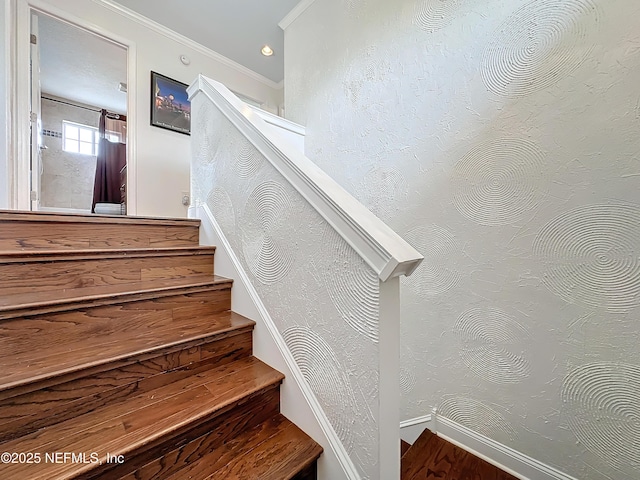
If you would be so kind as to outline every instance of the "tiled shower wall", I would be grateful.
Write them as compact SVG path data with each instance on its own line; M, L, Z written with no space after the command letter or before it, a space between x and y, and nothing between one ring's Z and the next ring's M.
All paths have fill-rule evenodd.
M63 148L62 137L62 122L65 120L98 128L100 113L53 101L43 98L41 103L42 113L43 143L47 147L42 153L41 196L40 205L46 207L91 210L96 164L96 157L65 152Z
M306 126L306 154L418 249L426 258L417 271L402 284L402 418L407 419L430 413L433 406L444 416L582 480L638 480L640 474L640 188L640 3L636 0L324 0L314 2L285 32L285 105L288 118Z

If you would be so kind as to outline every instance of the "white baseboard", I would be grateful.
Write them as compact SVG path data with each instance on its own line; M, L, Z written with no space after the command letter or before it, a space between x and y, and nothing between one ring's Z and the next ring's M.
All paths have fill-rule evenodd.
M409 444L413 444L424 431L426 429L431 429L431 423L432 417L431 414L419 417L400 422L400 438Z
M481 458L516 477L523 480L577 480L577 479L559 470L489 438L451 420L440 416L435 409L432 414L404 421L400 423L401 438L409 443L413 443L424 430L428 428L440 437Z
M282 413L310 436L323 447L324 452L318 461L318 480L362 480L360 475L301 372L269 313L252 284L247 274L207 205L189 208L189 217L201 219L200 236L200 245L216 245L215 262L215 274L234 279L232 291L232 310L256 322L253 338L254 342L253 349L254 355L285 375L285 380L280 389Z

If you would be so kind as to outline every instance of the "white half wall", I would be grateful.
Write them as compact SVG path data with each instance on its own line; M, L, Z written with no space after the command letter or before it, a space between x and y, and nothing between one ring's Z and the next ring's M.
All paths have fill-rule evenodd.
M296 363L292 357L288 363L287 358L290 354L282 337L257 293L253 287L246 272L220 227L206 205L189 208L189 217L201 219L200 236L200 245L216 245L215 264L215 274L234 279L232 291L232 310L256 322L253 334L253 355L285 375L285 379L280 389L281 412L322 446L324 451L318 462L318 479L345 480L349 478L344 472L331 442L324 433L320 425L317 412L312 409L300 385L303 379L295 380L302 374L295 375L290 366L290 362Z

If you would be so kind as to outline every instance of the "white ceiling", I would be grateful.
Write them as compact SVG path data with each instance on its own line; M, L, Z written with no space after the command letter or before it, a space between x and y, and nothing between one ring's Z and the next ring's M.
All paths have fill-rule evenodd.
M116 0L122 5L195 41L260 74L277 83L284 78L284 35L278 24L301 0L179 0ZM275 52L272 57L265 57L259 52L263 44L269 44Z
M118 83L127 81L127 53L125 49L98 36L43 14L38 14L38 32L40 55L41 89L43 93L106 109L116 113L126 113L126 95L118 90Z

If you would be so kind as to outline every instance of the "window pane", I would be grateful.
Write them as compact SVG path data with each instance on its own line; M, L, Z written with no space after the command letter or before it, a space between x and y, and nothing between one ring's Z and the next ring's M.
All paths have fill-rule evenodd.
M77 127L66 124L65 127L65 136L66 138L77 139L79 138L79 130Z
M93 143L81 142L80 143L80 152L78 153L89 155L93 155Z
M88 129L80 129L80 140L84 142L93 142L93 131Z
M78 152L78 141L76 140L66 138L65 141L64 146L64 150L69 152L76 153Z

